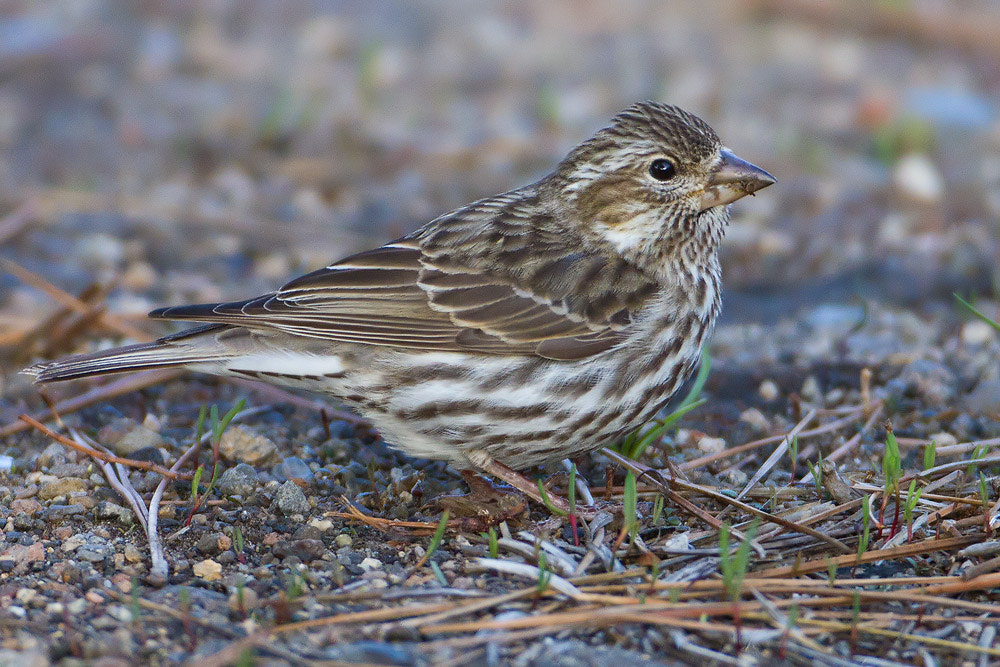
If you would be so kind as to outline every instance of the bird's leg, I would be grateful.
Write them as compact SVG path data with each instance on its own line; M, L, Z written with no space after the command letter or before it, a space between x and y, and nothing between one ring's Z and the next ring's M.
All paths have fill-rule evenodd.
M480 451L469 452L468 458L479 469L509 484L540 504L553 507L569 514L570 510L569 502L557 495L548 495L547 502L540 493L537 484L531 482L528 478L507 466L495 460L484 452Z

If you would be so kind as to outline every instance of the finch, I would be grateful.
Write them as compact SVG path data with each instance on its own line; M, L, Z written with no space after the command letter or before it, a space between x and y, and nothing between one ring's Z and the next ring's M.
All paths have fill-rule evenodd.
M271 293L243 301L169 307L153 311L149 317L207 323L152 342L44 362L25 370L42 383L116 372L178 366L205 373L257 379L330 395L365 416L391 445L414 457L447 460L462 468L479 468L522 486L514 470L590 452L608 444L651 419L692 372L720 309L719 245L728 223L728 204L776 182L769 173L735 156L704 121L674 106L646 102L632 105L568 154L550 174L529 185L471 203L435 219L405 237L346 258L298 278Z

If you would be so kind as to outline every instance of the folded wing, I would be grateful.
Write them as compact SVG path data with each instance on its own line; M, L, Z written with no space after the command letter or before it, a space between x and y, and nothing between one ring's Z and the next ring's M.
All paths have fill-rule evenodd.
M410 237L345 259L288 283L277 292L245 301L174 307L154 311L150 317L211 322L254 328L274 328L291 334L342 342L448 352L475 352L500 355L535 355L558 360L575 360L604 352L621 341L636 309L654 289L644 281L620 281L621 267L608 267L609 260L586 254L534 253L529 284L538 284L536 291L515 276L477 266L476 257L465 263L461 258L425 248L420 237Z

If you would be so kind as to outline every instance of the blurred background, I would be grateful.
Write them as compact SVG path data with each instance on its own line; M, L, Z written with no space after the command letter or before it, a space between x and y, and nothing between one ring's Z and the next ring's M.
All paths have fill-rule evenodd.
M680 105L707 120L734 152L776 174L779 185L737 204L723 251L727 294L715 353L722 359L781 357L773 327L787 326L788 354L843 355L879 360L922 344L940 346L955 312L952 291L978 296L993 315L1000 227L1000 4L986 0L663 2L348 2L31 0L0 0L0 345L6 376L28 358L80 349L97 338L162 334L165 325L143 321L152 306L245 297L270 290L292 276L402 234L455 206L521 185L547 172L570 149L635 100L652 99ZM847 337L878 322L856 339L810 340L814 333L831 329ZM981 327L968 336L990 345L992 333Z

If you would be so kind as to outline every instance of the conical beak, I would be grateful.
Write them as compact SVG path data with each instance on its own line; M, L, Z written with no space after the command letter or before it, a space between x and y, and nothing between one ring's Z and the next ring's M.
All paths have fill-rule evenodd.
M701 201L701 211L712 207L729 204L745 196L753 194L757 191L775 183L776 179L764 170L739 158L725 148L721 152L722 159L710 177L708 186L704 190Z

